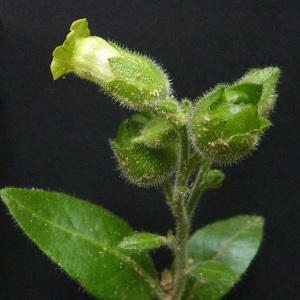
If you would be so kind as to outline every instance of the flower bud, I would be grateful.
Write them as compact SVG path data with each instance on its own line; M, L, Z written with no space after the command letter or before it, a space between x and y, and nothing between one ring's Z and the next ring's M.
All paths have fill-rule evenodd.
M146 187L159 185L169 178L175 170L177 163L178 147L175 142L164 148L157 149L155 148L151 148L143 143L139 143L136 141L137 137L141 136L144 129L148 122L152 122L150 115L140 114L136 114L123 121L120 125L116 139L110 140L110 144L117 160L119 168L123 176L129 181L140 186L144 186Z
M174 97L166 97L165 99L159 100L153 105L153 109L157 114L162 116L171 121L175 124L179 126L182 126L186 124L190 119L190 114L192 106L191 102L187 99L183 99L181 102L177 101Z
M262 132L271 125L269 120L259 115L258 109L265 83L264 81L258 83L240 82L230 87L224 85L220 85L198 102L194 111L191 123L192 136L195 146L204 157L218 164L230 164L238 161L250 153L257 145Z
M164 98L171 94L170 84L166 75L159 66L149 59L145 57L121 48L111 42L107 42L102 38L91 36L86 18L74 22L71 27L71 33L68 34L64 43L53 51L53 60L51 64L51 69L54 80L62 76L72 72L76 74L80 77L94 82L102 87L102 91L112 96L122 104L131 108L141 110L145 108L151 107L156 100Z
M218 188L222 185L223 179L224 181L225 176L223 172L219 170L213 169L214 170L209 170L206 175L206 183L208 187L213 188Z

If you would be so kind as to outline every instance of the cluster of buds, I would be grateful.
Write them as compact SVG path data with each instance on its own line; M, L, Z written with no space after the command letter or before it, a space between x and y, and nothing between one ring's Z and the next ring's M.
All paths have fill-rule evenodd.
M91 81L99 85L103 91L114 98L122 105L141 112L123 121L119 128L116 140L112 139L110 143L122 173L129 181L141 186L151 186L161 184L175 172L180 152L180 128L187 125L190 140L193 145L193 150L205 160L215 164L226 165L236 162L248 155L255 149L263 132L272 125L268 118L274 106L276 98L275 88L280 72L278 68L272 67L261 69L254 69L232 85L218 85L211 91L193 104L187 98L180 102L171 95L170 82L165 72L152 60L146 57L122 48L99 37L91 36L86 18L72 23L71 30L63 44L54 50L51 68L54 80L69 73L74 73L80 77Z

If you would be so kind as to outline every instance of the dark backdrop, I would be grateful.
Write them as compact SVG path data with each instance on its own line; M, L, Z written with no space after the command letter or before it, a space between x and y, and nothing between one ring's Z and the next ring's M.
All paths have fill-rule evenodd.
M112 39L157 59L170 72L177 97L195 98L219 82L231 82L252 67L278 66L282 68L281 82L278 88L280 97L272 119L274 126L268 131L256 152L242 163L225 169L227 176L222 189L207 192L196 215L194 229L211 222L244 213L263 215L266 219L265 236L260 252L241 281L225 299L230 300L238 299L293 300L300 299L300 232L299 171L299 87L300 1L195 1L120 1L73 0L47 1L31 0L25 1L0 0L1 31L0 44L1 69L0 186L33 187L64 192L102 205L127 221L136 229L166 234L168 228L173 224L160 191L153 189L140 189L126 184L119 178L107 140L116 134L118 124L130 113L99 93L96 86L71 76L53 83L49 68L52 50L62 43L73 21L84 17L88 19L92 34ZM4 206L0 204L0 299L93 299L54 265L29 240L13 222ZM155 254L157 267L161 269L170 262L169 253Z

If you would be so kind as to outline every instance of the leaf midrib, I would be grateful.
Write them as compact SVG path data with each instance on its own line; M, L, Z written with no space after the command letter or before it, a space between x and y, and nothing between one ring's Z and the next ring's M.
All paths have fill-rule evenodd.
M258 223L261 220L258 218L256 218L255 221L252 222L248 225L234 234L229 240L225 243L224 244L211 259L211 261L217 261L217 260L230 246L230 244L249 229Z
M258 216L254 221L250 220L250 223L242 229L236 232L217 252L211 259L203 261L201 262L206 262L217 261L218 258L228 249L230 245L234 240L238 238L238 236L242 234L255 225L261 221L261 220ZM192 299L189 297L193 297L193 291L196 287L201 285L202 283L198 281L196 281L192 286L192 287L189 294L188 292L186 300ZM241 276L241 274L238 274L233 270L238 276Z
M82 239L102 249L102 250L110 252L117 257L122 260L135 270L135 272L144 278L145 282L147 282L150 288L156 292L154 293L159 293L160 289L158 282L151 276L135 261L129 256L127 256L119 251L118 251L110 246L105 244L99 243L99 241L94 240L81 233L76 232L66 228L45 218L32 210L28 207L19 202L6 194L7 200L19 206L26 210L31 214L37 219L42 221L53 226L53 227L58 229L71 235Z

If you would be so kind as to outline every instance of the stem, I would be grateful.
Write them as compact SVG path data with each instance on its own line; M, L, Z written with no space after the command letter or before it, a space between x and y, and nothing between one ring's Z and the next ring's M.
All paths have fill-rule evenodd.
M189 143L187 130L186 126L185 126L180 129L181 136L180 149L178 168L176 175L174 187L175 192L178 192L178 188L181 188L186 187L187 180L189 173Z
M187 242L189 237L190 225L190 221L186 213L184 205L182 201L178 201L178 205L176 205L175 210L176 211L174 215L176 223L176 240L174 248L174 253L175 257L174 262L174 266L175 270L174 275L174 300L180 300L185 288L187 277L187 266L188 262L187 249Z
M209 162L205 162L201 167L194 182L191 192L187 201L187 204L186 209L188 217L191 218L203 192L204 192L207 187L206 179L206 175L210 168L211 163Z
M162 185L162 188L165 195L167 202L171 207L173 205L171 205L173 198L173 192L171 183L168 181L166 182Z
M187 189L187 182L189 174L189 141L186 127L184 126L181 130L181 144L178 170L177 171L173 188L173 199L171 205L172 212L175 219L176 239L173 251L175 256L174 261L174 265L173 300L180 300L185 289L187 278L187 266L188 262L187 251L187 242L189 237L190 225L190 220L187 214L185 206L185 197Z
M189 172L191 173L198 169L199 167L199 166L203 165L206 161L198 152L196 152L192 154L191 155L189 158Z
M205 182L206 174L210 167L210 162L204 162L199 155L190 156L190 142L189 140L186 125L179 129L181 138L180 145L180 150L177 169L173 187L170 182L166 182L162 187L175 220L175 229L176 231L175 240L172 247L174 255L174 263L173 284L172 291L165 291L161 299L176 300L181 300L185 289L188 277L188 260L187 245L190 231L192 215L202 193L206 189ZM187 185L190 174L194 171L197 165L201 164L200 161L202 162L202 166L195 180L192 190L190 194ZM190 197L187 199L188 193Z

